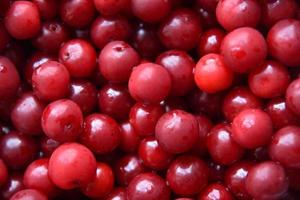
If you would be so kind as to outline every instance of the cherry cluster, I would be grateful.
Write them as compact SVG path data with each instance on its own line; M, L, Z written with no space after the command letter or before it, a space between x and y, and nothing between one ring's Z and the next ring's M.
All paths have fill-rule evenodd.
M0 200L86 200L253 200L300 200L300 3L294 0L28 0L0 0Z

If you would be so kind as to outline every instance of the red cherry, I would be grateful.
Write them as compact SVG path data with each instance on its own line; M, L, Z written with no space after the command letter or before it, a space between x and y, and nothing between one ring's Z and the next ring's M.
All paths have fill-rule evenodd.
M34 189L23 189L25 190L21 190L15 193L10 199L11 200L24 200L28 199L35 200L47 200L48 198L47 199L46 195L39 191Z
M225 188L222 184L216 183L209 185L202 191L198 197L198 200L215 200L217 197L217 199L228 200L233 200L233 197L226 187Z

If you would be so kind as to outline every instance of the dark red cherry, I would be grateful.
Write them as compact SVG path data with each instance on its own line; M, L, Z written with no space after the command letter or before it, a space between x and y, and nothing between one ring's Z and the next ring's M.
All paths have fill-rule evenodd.
M212 184L207 186L199 195L197 200L217 200L215 199L222 200L232 200L234 199L230 192L228 190L224 185L218 183L214 183Z
M12 173L11 173L5 185L4 184L1 188L0 198L1 197L5 200L10 200L11 197L17 192L21 190L25 189L25 187L23 183L23 174L19 172L18 173L14 172Z
M121 141L119 147L121 150L127 153L134 152L136 151L140 142L140 137L137 132L133 127L131 123L127 121L124 122L120 124L121 132Z

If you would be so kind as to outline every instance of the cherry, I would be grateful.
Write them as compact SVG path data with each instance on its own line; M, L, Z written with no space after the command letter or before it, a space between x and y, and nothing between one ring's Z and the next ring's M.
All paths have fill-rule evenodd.
M140 138L138 134L135 130L130 122L126 121L120 124L121 132L121 141L119 147L121 150L127 153L134 152L136 151L140 142Z
M58 189L52 182L49 178L48 173L48 165L49 159L39 159L34 161L27 167L27 168L24 173L24 175L23 182L26 188L34 189L40 191L49 197L52 197L57 195L58 191Z
M256 96L264 98L272 98L280 96L284 94L288 86L290 81L290 77L288 72L286 68L284 66L277 62L273 61L266 61L264 64L259 67L255 69L249 74L248 81L249 86L251 90Z
M198 197L198 200L213 200L217 199L228 200L233 200L233 196L231 194L227 189L227 188L223 186L224 185L218 183L214 183L214 184L209 185L202 191Z
M288 188L288 181L283 167L280 165L274 162L270 161L268 161L257 164L251 168L248 172L246 180L246 189L249 194L254 198L263 199L280 199L287 190Z
M173 153L182 153L187 151L191 149L195 144L199 137L199 129L197 119L191 114L181 110L174 110L164 114L158 121L156 125L155 132L155 136L162 148L168 152Z
M13 109L11 112L11 119L13 123L15 128L19 131L25 134L32 135L38 135L42 133L42 129L40 121L41 121L42 114L45 107L45 106L46 105L30 92L29 93L25 93L19 98L15 104Z
M158 103L164 99L169 95L171 88L172 83L171 82L171 78L168 72L165 68L159 65L152 63L143 63L134 68L130 76L128 85L129 91L131 95L134 99L138 101L142 101L148 103Z
M87 26L92 20L94 16L95 10L93 0L62 0L60 4L60 16L63 21L70 26L77 28L81 28Z
M46 101L52 101L57 100L66 96L67 96L69 90L70 76L65 66L55 61L48 61L44 63L39 67L35 69L32 75L32 85L34 93L37 97Z
M125 200L127 199L126 190L123 188L117 188L113 190L105 199L106 200Z
M132 181L130 183L127 188L127 197L128 199L137 200L153 200L151 199L169 200L170 198L170 190L163 179L159 176L155 174L151 173L143 173L134 177Z
M11 6L6 14L5 21L4 20L7 31L11 34L10 35L17 39L28 39L32 38L37 35L41 27L40 17L38 7L33 3L29 1L15 1Z
M197 1L197 5L207 10L211 11L215 11L216 8L219 0L197 0L196 3Z
M6 184L1 187L1 192L0 197L1 197L5 200L10 200L11 197L17 192L21 190L25 189L25 187L23 183L23 177L22 173L18 172L20 173L13 172L15 173L11 173L6 183Z
M74 102L66 99L61 99L63 100L58 100L51 103L47 106L43 112L41 122L43 130L48 137L55 140L59 142L68 142L75 141L81 132L83 124L83 118L82 113L78 105Z
M134 67L140 63L140 58L137 52L128 44L122 41L113 41L104 46L99 56L99 69L101 73L104 77L106 79L113 82L127 82L130 76L133 67ZM122 65L119 64L122 63Z
M238 114L234 119L232 123L232 136L235 141L240 145L245 148L253 149L259 147L266 145L270 141L273 130L273 127L271 119L268 114L264 112L259 109L246 109Z
M145 166L155 170L162 170L167 168L173 158L172 154L171 154L167 152L159 145L157 140L153 137L151 136L142 140L139 145L138 153L139 157L142 161Z
M262 107L262 103L259 98L256 97L249 89L245 87L240 86L235 88L234 88L228 92L223 101L222 108L223 113L225 117L228 121L232 121L240 112L246 109L258 109Z
M269 31L267 37L268 48L269 50L269 54L284 64L292 67L294 66L298 66L300 63L300 58L297 57L297 52L299 52L300 48L300 36L299 38L300 32L300 22L299 20L289 19L285 19L287 20L282 20L276 23ZM280 47L277 46L280 44Z
M25 190L21 190L15 193L10 199L11 200L25 200L29 199L36 200L47 200L48 198L41 192L37 190L33 189L23 189Z
M87 196L93 198L100 198L105 196L110 193L113 189L114 181L114 176L111 168L107 164L98 162L97 165L96 174L93 181L90 182L86 185L81 188L81 191Z
M96 8L100 13L101 14L106 16L110 16L117 15L117 14L126 12L129 9L130 5L130 0L122 0L118 1L112 0L94 0L94 3Z
M226 170L225 177L225 183L226 185L234 195L236 198L241 199L248 199L250 200L251 198L246 189L245 180L246 182L247 175L250 169L255 165L253 162L249 161L243 161L233 165Z
M221 44L221 53L224 57L224 61L227 66L235 72L240 73L247 73L251 70L259 66L265 60L267 53L267 45L265 40L261 33L256 30L252 28L246 27L241 27L243 28L238 28L232 31L225 36Z
M86 146L92 150L94 152L100 154L105 154L111 152L119 145L121 137L121 130L118 124L115 120L108 116L104 114L92 114L88 116L87 116L84 121L84 129L80 137L81 142Z
M296 126L287 126L277 131L273 137L269 147L269 153L272 160L280 162L283 166L290 168L300 168L300 157L297 152L300 147L300 128Z
M178 9L174 11L161 23L159 31L159 36L161 41L166 48L171 49L190 50L195 47L199 40L202 30L201 26L201 22L196 13L189 9Z
M2 159L0 159L0 185L1 187L7 182L9 174L8 175L8 170L6 164L4 163Z
M233 72L225 65L224 61L222 56L218 54L208 54L204 56L198 61L198 62L195 69L195 81L198 87L205 92L210 93L215 93L229 88L232 84L234 76Z
M6 57L2 56L0 56L0 99L2 100L7 98L8 99L16 95L18 88L20 84L20 78L15 66L11 61L11 60Z
M142 173L145 171L144 166L143 166L141 161L137 156L131 155L127 155L116 161L116 163L114 169L117 180L119 184L123 186L127 186L133 178Z
M5 135L0 138L0 155L3 160L8 167L12 169L22 169L25 167L36 158L38 151L38 145L35 139L32 138L28 136L15 131L12 131Z
M212 128L206 137L206 145L208 149L208 151L214 161L220 164L225 165L229 165L242 158L244 152L243 148L238 145L234 140L231 135L232 135L232 131L230 126L226 124L219 124Z
M201 160L194 156L190 156L181 156L172 161L167 173L167 180L173 192L180 195L190 195L198 193L205 187L208 181L208 168L204 161Z
M67 68L69 72L72 77L81 78L89 77L94 71L96 67L96 56L97 58L96 52L92 45L88 42L84 40L80 39L73 39L63 44L63 45L59 51L59 61Z
M42 18L46 20L50 20L56 17L57 15L58 5L56 1L57 0L32 0L33 3L38 7L39 11L40 14Z
M204 28L214 28L219 25L218 24L215 14L215 12L214 11L210 11L206 9L204 9L200 7L197 10L197 12L201 20L201 22ZM220 0L216 0L218 1Z
M210 53L216 53L216 54L220 53L220 49L221 43L225 35L225 34L221 29L217 28L212 28L202 33L199 44L197 49L198 53L199 56L203 56Z
M49 138L46 136L42 137L42 138L40 142L41 142L41 151L43 155L43 156L48 157L50 157L53 152L60 144L60 143L54 140Z
M50 158L49 163L48 170L49 176L53 183L58 187L64 189L71 189L83 186L91 182L95 176L96 172L97 165L96 160L91 151L84 146L80 144L76 143L66 143L59 146L52 154Z
M126 40L130 37L131 33L131 28L129 23L127 19L123 17L117 16L113 16L115 17L99 17L95 19L91 26L90 33L91 40L93 41L94 45L101 49L108 43L114 40Z
M299 116L298 116L292 112L290 108L288 107L286 102L284 98L278 98L270 100L266 107L266 111L272 119L273 125L275 129L279 129L289 125L295 125L299 124L300 120Z
M189 91L191 91L194 85L193 78L193 71L195 64L193 60L188 54L183 51L175 50L171 50L163 53L158 56L156 60L156 63L166 68L169 73L170 74L172 83L170 96L171 95L176 96L182 96L186 95Z
M72 80L70 84L70 86L69 99L70 99L76 103L80 108L82 112L82 113L86 115L91 113L95 108L97 103L97 90L96 88L91 82L83 80Z
M133 14L142 20L146 22L148 22L152 23L157 22L161 20L166 16L167 16L171 9L171 1L169 0L132 0L131 3L131 7Z
M216 10L216 14L218 21L225 29L229 31L241 27L255 27L258 23L260 19L261 15L261 10L259 2L255 0L221 0L218 4Z
M49 21L51 22L46 22L42 24L41 30L38 36L34 38L32 42L35 47L40 50L43 51L50 53L57 53L62 44L62 43L66 42L69 38L69 32L66 26L60 22L56 21Z
M286 101L288 108L290 108L295 114L300 115L300 95L299 91L300 85L300 78L298 78L291 82L286 91Z
M262 14L261 21L265 26L270 27L276 23L277 22L283 19L293 18L296 16L297 12L297 7L298 9L297 2L294 0L278 0L274 1L270 0L265 0L267 1L262 1Z

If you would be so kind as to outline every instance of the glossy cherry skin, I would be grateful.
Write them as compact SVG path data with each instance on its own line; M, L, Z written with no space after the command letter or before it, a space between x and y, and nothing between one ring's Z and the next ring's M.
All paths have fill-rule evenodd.
M235 141L241 146L245 148L252 149L266 145L270 140L273 132L273 128L272 121L268 114L264 112L259 109L246 109L238 114L234 119L232 123L232 136Z
M0 186L2 187L7 181L9 176L7 167L5 163L4 163L2 159L0 159Z
M247 27L243 27L234 30L226 35L223 40L221 46L221 53L224 57L224 61L227 66L235 72L240 73L246 73L255 68L259 66L265 59L267 55L267 45L263 35L256 30L252 28Z
M41 27L40 16L38 8L35 4L29 1L15 1L11 6L6 14L5 20L4 20L6 28L10 35L17 39L28 39L33 37L37 35Z
M269 153L272 160L280 162L284 167L291 168L300 168L300 157L298 153L297 152L299 151L300 147L300 127L296 126L287 126L277 131L273 137L269 147Z
M88 116L87 116L84 121L84 128L83 132L80 137L81 142L95 153L101 154L105 154L111 152L119 145L121 137L120 128L117 122L112 118L104 114L92 114Z
M27 168L24 173L24 178L23 182L26 188L34 189L40 191L49 197L53 197L57 195L58 191L58 188L53 184L48 175L48 165L49 159L38 159L31 163Z
M290 108L295 114L300 115L300 94L299 90L300 86L300 78L298 78L291 82L286 91L286 101L288 108Z
M26 80L30 85L31 83L32 75L34 70L39 67L44 63L50 60L55 61L56 59L56 57L50 54L44 52L36 51L38 52L34 52L27 60L27 62L24 71L24 75L26 79Z
M32 84L33 90L35 95L41 99L47 101L52 101L63 98L67 95L69 90L70 76L65 66L55 61L48 61L44 63L41 66L34 70L34 71L32 75Z
M21 190L25 189L25 187L23 183L23 175L22 173L18 173L14 172L15 173L11 173L5 185L2 186L1 189L0 197L4 199L5 200L10 200L11 197L17 192Z
M121 188L116 188L108 195L107 196L105 199L106 200L127 200L126 189L119 187Z
M56 0L32 0L33 3L35 3L39 10L40 15L43 19L48 20L55 18L57 14L58 8L58 4Z
M28 200L26 199L35 200L46 200L48 199L47 196L38 190L32 189L23 189L25 190L21 190L15 193L10 199L11 200Z
M42 137L40 142L41 144L41 151L44 157L50 157L53 152L60 144L60 143L52 139L47 137L48 136L43 136L45 137Z
M229 165L241 159L243 155L244 151L242 147L237 144L232 137L232 131L230 126L226 124L219 124L212 128L206 137L206 143L208 150L208 151L212 158L215 162L224 165Z
M254 109L258 109L262 107L262 103L259 98L256 97L248 88L240 86L235 88L228 92L223 101L222 110L225 117L228 121L232 121L241 111L252 108Z
M96 175L93 180L83 187L81 189L82 192L87 196L91 198L100 198L105 196L110 193L113 189L114 183L114 177L113 172L109 165L99 162L97 164Z
M247 175L250 169L255 165L253 162L249 161L241 161L243 162L239 162L233 165L226 170L225 177L224 176L226 185L234 195L237 198L242 200L248 199L250 200L251 198L246 189L246 187L245 183Z
M93 46L88 42L84 40L80 39L75 39L71 40L67 41L69 42L64 43L59 52L59 60L68 70L71 76L77 78L83 78L88 77L93 73L96 68L96 61L97 57L96 52Z
M270 29L268 33L267 38L269 53L272 56L276 59L282 62L284 64L293 67L300 65L300 58L296 55L298 54L296 53L300 51L300 22L299 20L291 19L285 19L287 20L282 20L278 22ZM280 47L277 46L280 45Z
M165 200L169 200L170 198L170 190L163 179L159 176L153 173L143 173L138 175L130 182L130 183L127 188L127 198L131 200L152 200L156 199Z
M40 50L43 51L51 53L57 53L60 48L62 44L68 40L70 36L68 28L65 25L58 21L51 21L49 22L44 22L42 25L41 30L38 36L34 38L32 42L35 47Z
M284 66L279 63L275 61L266 61L264 64L257 68L252 71L249 75L248 80L248 84L251 90L256 96L264 98L271 98L280 96L284 94L289 84L290 80L289 72L287 70Z
M36 158L38 151L38 145L36 141L32 138L15 131L13 131L1 137L0 142L0 155L3 160L8 167L12 169L22 169L25 167Z
M198 197L198 200L231 200L235 199L233 197L226 187L225 188L222 184L216 183L209 185L202 191Z
M163 53L158 56L156 60L156 63L164 67L169 73L171 77L172 85L170 94L174 96L183 96L187 94L194 87L193 76L193 71L195 64L193 60L188 54L183 51L177 50L171 50Z
M158 103L166 98L169 94L171 90L172 83L171 81L171 77L166 69L160 65L148 62L150 63L145 63L141 64L134 68L130 76L128 85L129 91L131 95L135 100L140 101L147 103Z
M123 17L119 16L116 16L112 17L100 17L96 18L91 26L90 33L91 38L95 46L101 49L108 43L114 40L123 40L125 41L130 37L131 33L131 27L127 19Z
M155 170L161 170L166 169L169 165L173 158L173 155L169 153L162 149L158 142L154 137L150 136L142 140L139 145L138 153L139 157L142 161L145 166Z
M134 129L137 133L138 135L142 136L146 136L153 135L155 131L155 127L158 120L164 113L164 110L162 106L157 104L149 104L137 103L131 108L129 116L129 120Z
M6 57L2 56L0 56L0 99L3 100L3 99L10 98L16 95L18 88L20 84L20 79L19 75L15 66L11 61L11 60Z
M99 63L99 69L104 78L112 82L127 82L130 76L133 67L137 66L140 62L140 58L137 52L130 45L123 41L113 41L104 46L100 53L98 61Z
M10 36L4 25L4 24L1 20L0 22L0 52L4 51L10 40Z
M11 119L13 123L15 128L19 131L25 134L32 135L38 135L42 133L41 121L41 117L44 109L46 105L30 92L28 93L24 93L17 101L12 111L11 112Z
M270 161L266 161L258 164L252 167L248 172L248 174L246 180L246 189L250 195L254 198L261 199L280 199L287 190L288 188L288 180L283 167L280 165L274 162Z
M140 23L136 28L133 36L133 40L132 44L138 51L140 55L144 58L154 58L163 50L162 45L156 32L156 26L143 23Z
M83 80L74 80L70 83L70 87L69 98L70 99L76 103L80 108L83 114L90 114L95 108L97 104L97 90L96 88L91 82Z
M71 189L83 186L91 182L95 176L96 172L97 163L95 158L91 151L84 146L80 144L76 143L66 143L59 146L52 154L50 158L49 163L48 170L49 176L53 183L58 187L64 189Z
M208 181L208 175L209 171L207 166L204 161L201 160L194 156L185 155L187 156L181 156L173 160L167 172L167 180L173 192L180 195L192 195L200 192L206 185Z
M159 145L165 150L170 153L182 153L187 151L191 149L195 144L199 137L199 129L197 119L191 114L181 110L174 110L164 114L158 121L156 125L155 132L155 136L158 141Z
M168 15L171 9L171 1L167 0L132 0L131 3L131 8L134 15L142 20L146 22L153 23L161 21L164 17Z
M172 12L161 24L159 30L159 36L161 41L166 48L171 49L190 50L195 47L198 42L199 41L202 29L201 26L201 22L199 18L196 13L191 10L187 9L179 9Z
M116 163L114 167L114 172L116 176L118 183L122 186L127 186L133 178L139 174L143 173L145 170L144 166L143 166L141 161L138 156L132 155L127 155L123 157L116 161Z
M205 92L210 93L214 93L227 89L232 85L234 77L234 73L225 64L222 56L218 54L214 54L212 53L206 55L202 57L201 58L196 65L194 78L197 86L202 90Z
M95 10L93 0L62 0L60 4L60 16L63 21L70 26L77 28L81 28L87 26L92 20L94 16Z
M135 130L130 122L126 121L120 124L121 132L121 141L119 147L121 150L127 153L134 152L136 151L140 142L140 138L138 134Z
M262 1L262 14L261 21L265 26L270 27L280 20L285 19L293 18L296 16L297 12L297 7L298 9L297 2L294 0L278 0L274 1L270 0L265 0L267 1Z
M216 10L216 14L218 21L226 30L230 31L240 27L254 27L259 23L261 15L261 10L259 2L255 0L221 0L218 4Z
M44 133L50 138L55 140L59 142L68 142L75 141L78 137L80 133L81 135L83 124L83 116L79 106L74 102L70 100L66 99L61 99L63 100L58 100L51 103L47 106L43 112L41 122Z
M200 40L197 50L199 56L203 56L210 53L220 53L220 49L221 43L225 35L225 34L221 29L217 28L211 28L213 29L209 29L202 34Z
M118 14L123 13L129 10L130 6L130 0L123 0L119 1L111 0L94 0L94 2L95 6L99 13L105 16L113 16Z
M266 108L266 112L268 113L272 120L274 128L277 129L290 125L295 125L299 124L300 120L300 117L298 116L294 113L291 110L287 105L287 104L284 98L275 98L277 99L273 99L267 104Z

